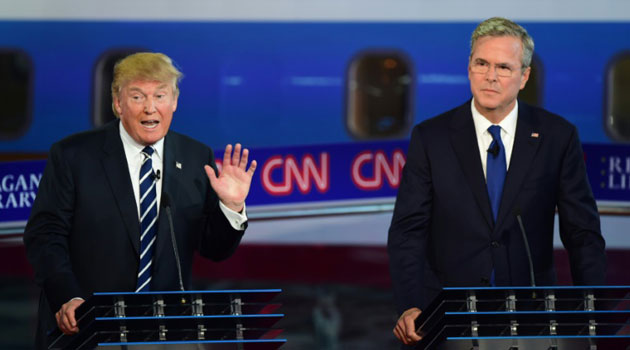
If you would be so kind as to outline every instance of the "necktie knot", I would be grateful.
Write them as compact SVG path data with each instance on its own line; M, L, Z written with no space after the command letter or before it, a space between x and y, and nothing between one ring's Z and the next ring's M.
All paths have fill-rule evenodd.
M146 157L144 158L150 158L154 152L154 150L152 146L147 146L142 150L142 154Z
M494 140L500 140L501 138L501 127L498 125L493 125L488 128L488 131L492 136Z
M488 128L488 132L490 133L493 138L493 140L490 145L490 146L487 151L494 157L496 158L499 154L501 150L502 144L500 133L501 133L501 127L497 125L493 125Z

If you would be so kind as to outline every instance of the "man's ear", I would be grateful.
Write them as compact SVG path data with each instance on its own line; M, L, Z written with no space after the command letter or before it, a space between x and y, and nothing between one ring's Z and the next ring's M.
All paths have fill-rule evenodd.
M172 104L172 112L174 113L176 111L178 103L179 94L179 90L176 90L176 91L173 96L174 100Z
M120 100L118 96L114 96L113 99L113 104L114 108L118 114L120 116L122 113L122 109L120 104Z
M523 74L520 86L520 90L522 90L525 86L529 78L531 70L531 67L527 67L527 68L523 73Z

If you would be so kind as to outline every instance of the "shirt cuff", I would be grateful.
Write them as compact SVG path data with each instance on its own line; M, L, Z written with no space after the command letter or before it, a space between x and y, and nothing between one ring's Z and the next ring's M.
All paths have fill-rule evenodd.
M219 205L222 211L228 220L231 226L236 230L243 231L244 229L244 225L247 221L246 210L246 205L244 204L243 208L242 213L235 212L229 208L220 201L219 200Z

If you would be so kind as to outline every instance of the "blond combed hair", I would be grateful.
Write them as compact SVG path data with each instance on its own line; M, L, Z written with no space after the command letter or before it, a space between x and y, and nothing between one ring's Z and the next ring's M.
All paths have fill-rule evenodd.
M114 101L119 95L125 85L133 81L141 80L148 81L157 81L172 84L173 90L176 97L180 94L178 86L183 76L183 75L175 66L170 58L163 53L142 52L128 55L114 65L113 80L111 86L112 100ZM119 117L113 102L112 107L115 116Z
M470 45L470 59L472 57L475 44L479 38L489 36L497 37L506 36L512 36L520 39L522 44L523 51L521 61L522 69L525 69L530 66L534 50L534 42L532 38L523 27L512 21L505 18L497 17L493 17L482 22L477 26L472 35Z

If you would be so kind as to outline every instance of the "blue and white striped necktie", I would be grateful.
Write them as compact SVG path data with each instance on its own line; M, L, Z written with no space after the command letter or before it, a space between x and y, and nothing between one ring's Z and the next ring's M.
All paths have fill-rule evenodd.
M144 159L140 171L140 224L141 228L140 249L140 261L137 281L136 292L149 291L150 287L153 255L156 235L157 207L156 184L156 177L153 170L151 157L155 150L150 146L146 146L142 152Z

